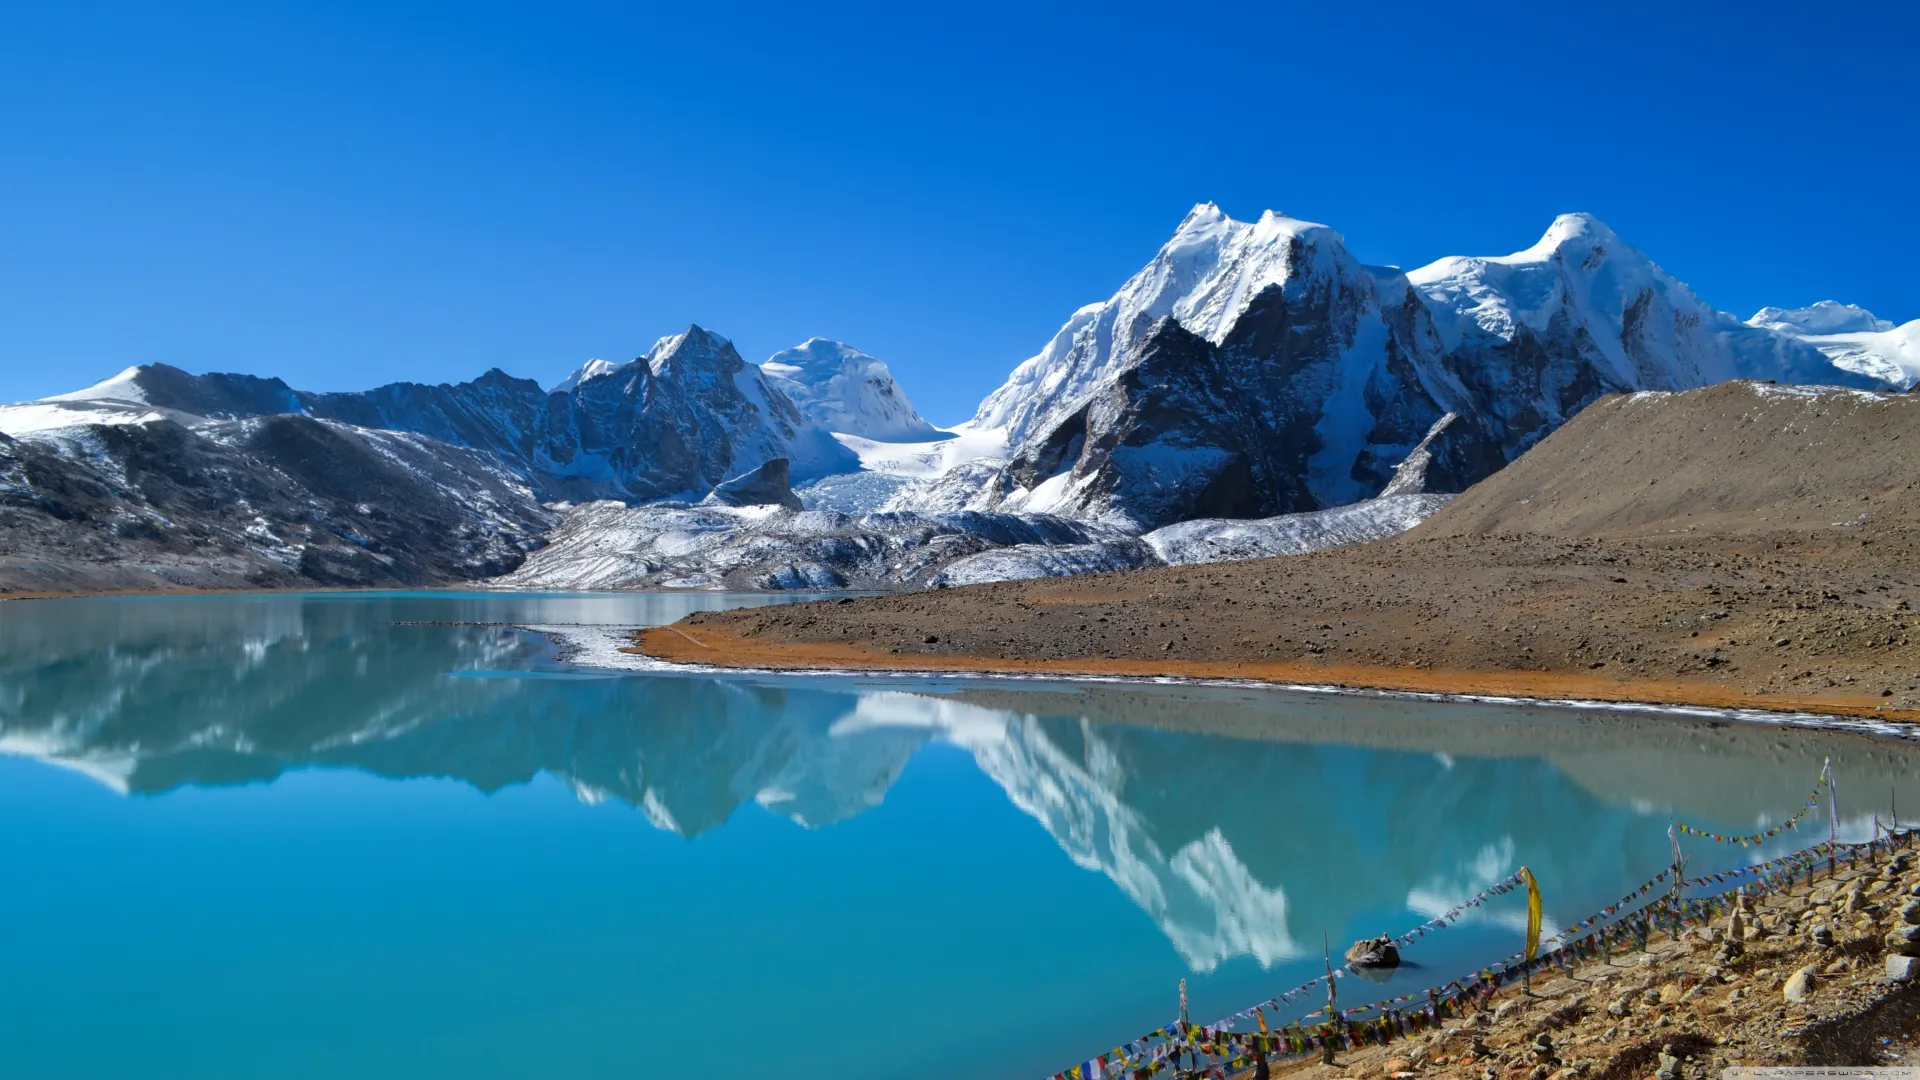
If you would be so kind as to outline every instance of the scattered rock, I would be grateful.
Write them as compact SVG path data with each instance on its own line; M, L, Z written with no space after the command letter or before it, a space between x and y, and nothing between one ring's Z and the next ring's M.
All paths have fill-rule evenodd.
M1806 1001L1812 996L1814 989L1815 965L1810 964L1795 971L1787 980L1783 990L1784 999L1790 1003L1798 1003Z
M1889 951L1897 956L1920 957L1920 926L1912 925L1903 925L1895 928L1886 935L1885 942Z
M1657 1080L1678 1080L1681 1062L1672 1043L1661 1046L1658 1056L1659 1067L1656 1073Z

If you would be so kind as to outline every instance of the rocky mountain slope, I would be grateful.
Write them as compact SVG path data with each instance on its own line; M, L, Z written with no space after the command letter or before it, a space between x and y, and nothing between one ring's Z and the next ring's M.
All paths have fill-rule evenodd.
M1693 532L1730 538L1788 531L1870 539L1879 532L1920 529L1920 394L1867 393L1736 382L1681 394L1646 392L1603 399L1509 467L1468 490L1418 531L1420 536L1529 533L1572 538L1657 537Z
M521 479L489 455L398 432L368 430L294 414L207 422L191 428L163 416L145 422L66 427L39 439L0 438L0 591L339 586L421 586L497 575L516 567L555 522Z

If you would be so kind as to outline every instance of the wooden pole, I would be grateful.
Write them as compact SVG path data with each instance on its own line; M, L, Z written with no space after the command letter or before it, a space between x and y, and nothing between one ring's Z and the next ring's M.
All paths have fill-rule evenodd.
M1190 1027L1186 979L1182 978L1179 983L1179 1016L1181 1028L1181 1037L1186 1041L1189 1059L1190 1073L1197 1071L1198 1059L1197 1051L1194 1050Z
M1823 766L1823 776L1826 782L1829 810L1830 832L1828 859L1830 879L1837 876L1837 800L1830 756Z
M1328 1017L1322 1055L1323 1064L1331 1065L1335 1063L1334 1039L1338 1033L1337 1012L1336 1006L1337 998L1336 982L1330 962L1330 942L1323 930L1323 954L1328 995L1327 1013Z

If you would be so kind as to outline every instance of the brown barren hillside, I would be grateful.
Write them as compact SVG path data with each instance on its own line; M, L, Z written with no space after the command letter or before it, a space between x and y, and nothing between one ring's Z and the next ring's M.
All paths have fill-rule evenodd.
M1415 531L1389 541L1276 559L1022 582L701 615L640 635L638 650L664 658L732 666L872 668L1224 677L1400 689L1795 709L1920 719L1920 455L1920 397L1731 383L1694 392L1605 398Z
M1772 531L1920 525L1920 394L1876 394L1737 382L1682 394L1646 393L1603 398L1510 466L1470 489L1420 530L1423 535L1526 533L1568 537L1657 536L1678 528L1734 537Z

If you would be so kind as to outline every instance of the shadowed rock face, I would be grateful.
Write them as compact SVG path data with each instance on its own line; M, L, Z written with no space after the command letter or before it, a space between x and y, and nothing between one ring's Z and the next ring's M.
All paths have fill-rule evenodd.
M0 462L0 590L331 585L424 585L504 573L516 568L552 521L525 486L484 454L398 433L362 431L293 414L213 423L192 430L170 421L76 429L93 449L83 457L34 440L9 443Z
M1406 457L1426 440L1425 491L1458 491L1503 465L1523 443L1499 415L1481 408L1475 394L1452 374L1424 303L1398 274L1377 273L1356 264L1330 233L1292 237L1285 255L1288 278L1259 288L1212 342L1165 316L1140 335L1115 373L1100 381L1080 406L1021 444L990 493L1005 506L1092 517L1146 531L1196 517L1259 518L1341 505L1382 492ZM1434 425L1450 411L1457 419L1439 431Z
M1418 368L1420 311L1405 306L1363 336L1354 312L1368 307L1345 282L1312 280L1300 291L1271 285L1256 296L1217 346L1187 331L1171 318L1163 318L1143 337L1128 362L1077 410L1021 447L997 483L998 496L1018 501L1052 477L1065 494L1039 508L1149 530L1196 518L1264 518L1341 504L1341 493L1380 493L1416 446L1427 454L1423 491L1456 492L1504 464L1511 437L1477 413L1435 429L1444 414ZM1327 416L1344 408L1343 430L1330 430Z
M279 378L262 378L244 374L215 373L195 375L162 363L141 368L135 382L146 402L157 407L211 418L228 419L303 411L300 395Z
M635 500L700 495L723 481L772 459L807 451L807 467L853 466L853 457L808 423L795 406L741 358L729 341L694 326L657 346L648 356L558 393L547 393L531 380L514 379L496 369L471 382L454 385L395 384L356 394L300 395L306 412L363 426L412 431L449 443L491 451L525 474L542 498L579 501L600 498Z
M1135 360L1068 418L1022 449L1007 468L1007 480L1029 490L1064 472L1072 492L1061 510L1073 516L1118 518L1141 532L1193 518L1259 518L1312 507L1297 467L1306 457L1298 432L1263 431L1227 355L1169 318L1160 320L1138 348Z
M781 506L797 512L803 509L801 502L792 492L789 481L789 464L785 458L772 460L748 472L717 485L709 497L713 501L728 506Z

